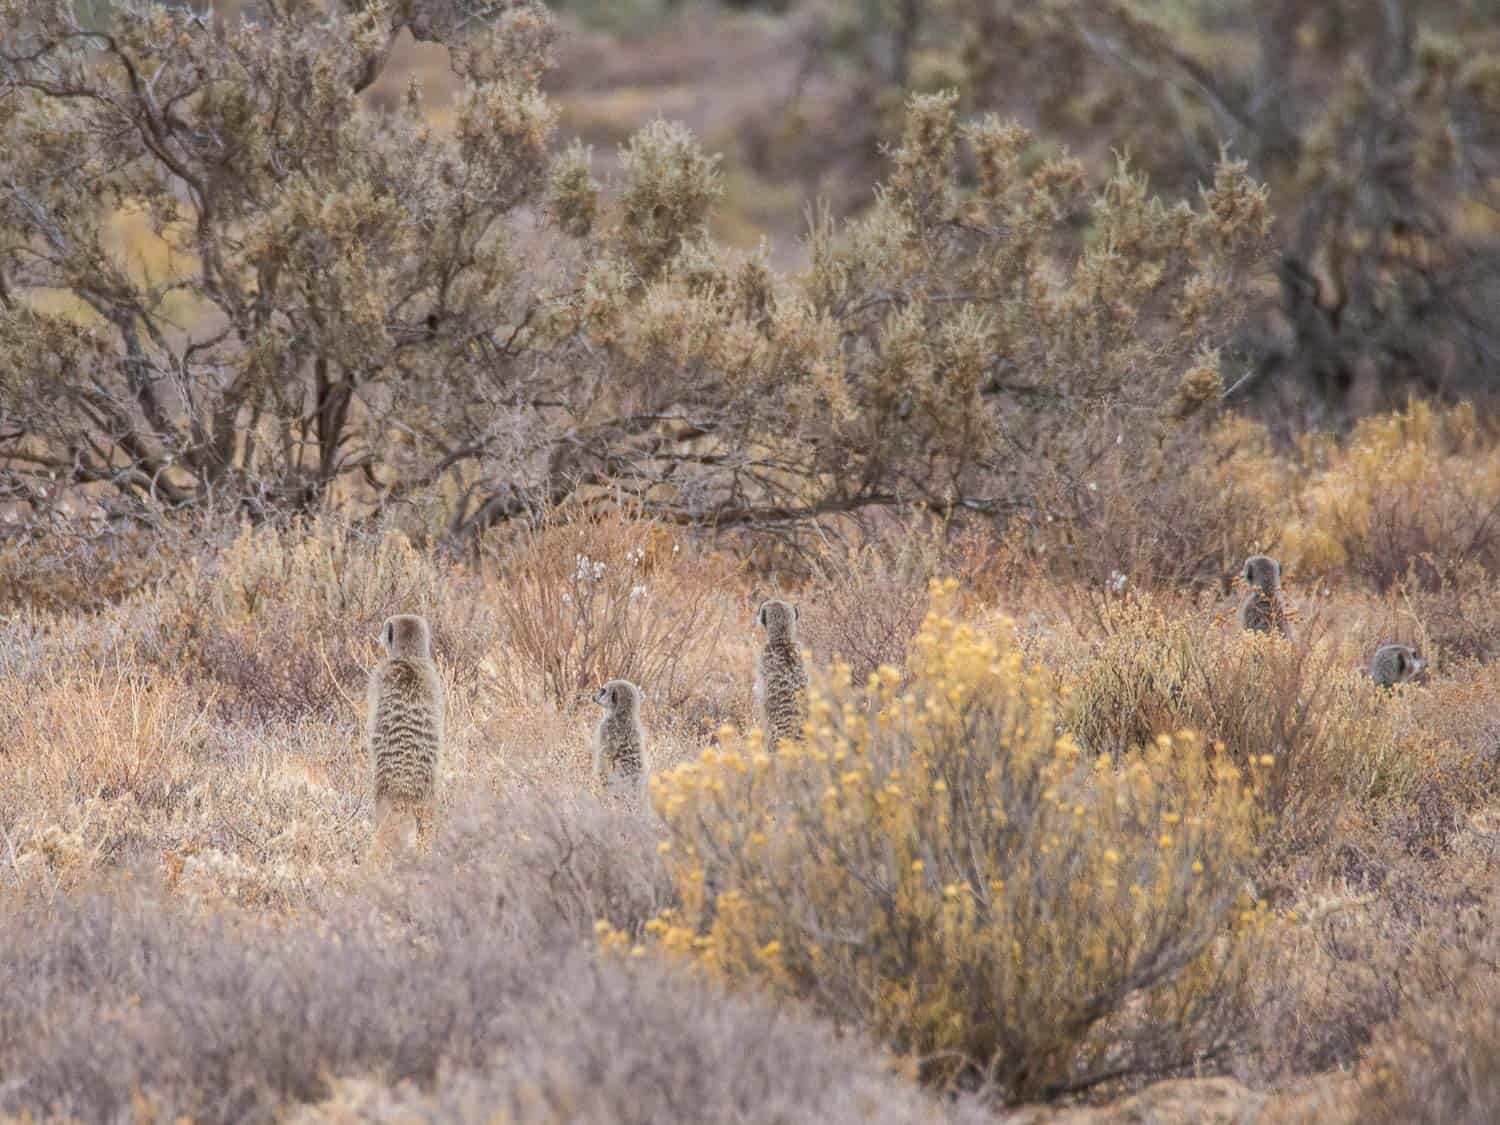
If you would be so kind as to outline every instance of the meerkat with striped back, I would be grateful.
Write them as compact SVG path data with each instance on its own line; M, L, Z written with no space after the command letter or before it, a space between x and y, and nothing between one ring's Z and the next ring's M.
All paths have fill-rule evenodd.
M1284 637L1290 637L1290 627L1281 590L1281 569L1279 563L1266 555L1254 555L1247 559L1240 574L1251 589L1239 606L1238 617L1240 626L1247 631L1274 634Z
M592 743L594 777L606 795L629 795L638 799L644 796L649 768L646 756L645 735L640 721L641 691L634 683L623 679L615 679L604 683L594 700L605 709L605 715L595 727Z
M766 640L757 659L757 674L754 692L755 712L768 748L773 748L781 741L800 741L807 714L807 676L796 638L798 612L794 606L784 601L773 599L762 603L756 619L766 633Z
M385 621L380 637L386 656L370 673L367 694L367 738L373 776L376 823L374 848L388 852L407 819L414 821L419 844L425 846L430 839L437 811L437 787L443 749L445 700L442 680L431 655L430 632L426 621L417 615L396 615Z

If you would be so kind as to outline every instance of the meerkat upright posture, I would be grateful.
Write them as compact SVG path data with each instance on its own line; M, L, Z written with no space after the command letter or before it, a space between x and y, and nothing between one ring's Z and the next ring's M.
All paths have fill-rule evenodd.
M1238 616L1241 627L1249 631L1276 634L1286 638L1291 634L1280 587L1281 569L1275 560L1263 555L1255 555L1246 560L1242 573L1243 578L1252 588L1239 607Z
M1377 686L1388 688L1398 683L1410 682L1418 676L1425 664L1412 646L1393 643L1383 645L1377 649L1371 661L1368 675Z
M408 815L414 820L419 843L427 844L436 815L437 786L444 736L444 693L441 678L431 657L429 628L422 616L398 615L386 620L380 638L387 655L370 674L367 695L367 734L373 772L376 818L375 849L387 852Z
M605 709L605 714L595 728L593 740L593 767L595 776L605 794L644 796L648 768L645 753L645 737L640 721L641 691L634 683L623 679L615 679L604 683L594 700Z
M759 608L758 623L766 630L766 642L757 658L757 677L754 692L756 716L764 734L768 748L773 748L783 740L800 740L807 712L806 700L807 676L796 640L797 609L782 600L767 600Z

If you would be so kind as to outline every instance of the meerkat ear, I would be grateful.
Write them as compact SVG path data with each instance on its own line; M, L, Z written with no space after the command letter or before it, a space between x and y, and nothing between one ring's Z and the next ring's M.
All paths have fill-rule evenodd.
M766 608L765 603L762 603L758 609L757 618L757 623L762 627L766 627Z
M393 643L394 635L394 626L392 622L387 621L384 626L382 631L381 638L382 643L389 649Z
M612 687L608 689L609 693L609 701L611 705L618 704L618 687Z

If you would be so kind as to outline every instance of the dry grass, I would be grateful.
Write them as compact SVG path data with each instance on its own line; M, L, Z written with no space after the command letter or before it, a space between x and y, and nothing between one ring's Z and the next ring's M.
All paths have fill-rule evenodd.
M988 1100L1043 1096L1077 1085L1102 1098L1176 1067L1233 1070L1264 1096L1295 1088L1331 1119L1399 1119L1430 1102L1457 1120L1483 1120L1495 1103L1479 1076L1492 1031L1482 1003L1442 991L1461 962L1479 998L1500 987L1500 974L1477 937L1500 866L1500 678L1485 661L1500 635L1487 610L1496 579L1480 557L1444 569L1442 580L1389 589L1349 564L1319 580L1288 568L1295 639L1247 638L1230 624L1234 596L1135 568L1122 591L1065 568L1010 567L979 538L883 527L826 556L794 594L818 665L839 653L913 706L927 733L889 725L870 742L862 690L832 686L810 758L770 765L745 818L714 811L737 790L733 726L746 726L756 638L751 616L770 579L684 535L629 515L595 515L487 543L482 566L462 567L390 533L323 522L200 540L162 580L73 607L26 596L0 631L0 900L5 906L0 1111L85 1117L186 1114L198 1119L475 1119L497 1105L518 1120L559 1121L629 1101L654 1120L777 1120L802 1105L828 1121L987 1113L937 1104L879 1055L894 1049L912 1074L974 1083ZM451 696L444 824L434 855L404 859L382 880L362 864L371 827L359 703L380 620L395 610L428 615ZM666 822L605 807L589 792L587 732L595 717L577 690L623 668L642 679L654 766L694 780L696 821L665 805ZM1437 661L1425 683L1377 692L1354 671L1387 638L1413 641ZM1246 837L1226 819L1233 784L1204 766L1203 741L1155 736L1197 729L1257 785L1255 831ZM1009 616L1028 677L969 683L961 640L1004 637ZM876 797L926 771L1001 817L983 831L912 795ZM678 860L757 824L774 814L776 864L759 867L749 838L717 858L707 888ZM1089 769L1057 775L1052 755L1021 755L1004 715L1036 718L1037 747L1069 732ZM1217 802L1170 873L1153 866L1164 815L1184 816L1196 803ZM865 742L873 774L866 817L822 797ZM931 573L966 575L947 605L953 633L917 641ZM715 950L730 992L647 953L662 943ZM1150 911L1109 897L1106 851L1133 865ZM57 587L86 586L95 554L21 545L74 568ZM1257 485L1266 462L1235 476L1271 510L1306 498ZM792 878L780 912L751 908L760 879ZM1244 934L1225 910L1250 887L1264 903ZM962 891L976 855L995 868L1003 890ZM1243 874L1232 886L1178 879L1194 863ZM1143 746L1154 783L1148 804L1126 784ZM936 737L959 682L972 718ZM766 990L808 997L810 1009L773 1013ZM870 941L843 948L805 935L858 930ZM1029 953L1019 962L1001 956L1008 933ZM835 1043L826 1020L858 1033ZM1067 817L1037 795L1053 787ZM1003 764L1005 785L977 784Z
M652 702L673 712L697 711L702 719L715 718L711 702L705 712L704 686L714 642L727 620L726 590L733 574L724 560L695 548L687 539L643 518L616 510L579 509L551 513L500 551L497 578L490 591L511 658L504 663L505 685L518 699L542 699L567 708L591 697L608 678L626 678L642 685Z
M728 981L752 980L806 999L840 1025L868 1026L914 1059L927 1081L984 1084L1005 1100L1045 1097L1092 1086L1105 1074L1144 1074L1191 1063L1232 1033L1222 1021L1232 1009L1266 917L1243 888L1255 852L1253 778L1190 734L1163 735L1115 769L1106 758L1089 760L1070 735L1057 736L1056 690L1023 660L1006 631L987 633L951 620L954 586L949 580L915 640L907 675L887 665L857 690L842 667L812 691L806 743L765 754L754 739L736 739L661 778L653 790L671 834L668 862L683 902L650 928L663 949L688 953Z
M649 879L654 853L644 827L592 808L556 818L534 799L488 808L445 840L439 853L382 885L358 884L353 898L323 898L287 924L269 927L238 912L203 913L168 895L98 891L49 903L38 898L6 912L0 1062L7 1076L0 1109L99 1120L185 1115L206 1122L265 1121L309 1104L305 1120L352 1120L404 1111L449 1120L481 1120L480 1107L524 1121L600 1119L643 1121L692 1119L774 1121L807 1111L821 1120L945 1120L943 1111L891 1072L874 1052L752 998L733 997L650 962L619 964L598 959L581 943L594 917L641 918L661 904L662 885Z

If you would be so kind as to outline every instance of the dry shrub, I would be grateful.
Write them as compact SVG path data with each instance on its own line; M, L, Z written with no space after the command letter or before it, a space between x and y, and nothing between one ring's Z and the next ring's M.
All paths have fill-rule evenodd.
M1424 654L1445 663L1488 662L1500 656L1500 585L1476 563L1471 561L1458 567L1432 567L1432 581L1422 585L1412 573L1399 589L1409 604L1410 613L1421 623Z
M946 617L954 586L949 583L916 639L908 673L883 667L862 690L837 675L812 691L807 745L767 756L753 737L734 737L653 783L655 800L671 834L668 861L684 907L650 927L664 949L689 952L726 980L752 980L805 999L838 1023L869 1027L902 1054L916 1056L928 1080L988 1080L1007 1098L1046 1096L1091 1083L1105 1071L1129 1074L1185 1063L1219 1044L1243 974L1247 932L1258 929L1259 911L1241 895L1254 846L1252 788L1241 771L1190 733L1165 736L1119 763L1087 757L1070 737L1057 737L1058 702L1045 677L1026 670L1006 629L987 637Z
M1428 686L1403 693L1399 711L1405 755L1411 765L1412 779L1398 801L1387 802L1381 811L1385 830L1417 855L1432 856L1446 849L1469 815L1500 794L1500 680L1492 667L1470 666L1447 672Z
M1379 1040L1359 1108L1359 1122L1407 1125L1489 1125L1500 1117L1500 979L1491 972L1480 975L1452 1005L1443 1002L1406 1016Z
M941 562L934 555L935 544L915 530L898 540L869 543L840 553L829 552L821 561L819 579L800 597L799 640L824 664L836 659L847 664L855 681L862 682L882 665L904 666L909 644L917 633L930 605L929 583Z
M175 579L160 595L160 624L154 639L154 656L159 662L223 687L217 696L226 713L243 719L284 718L335 711L363 697L365 670L378 658L377 635L381 623L390 614L408 612L426 615L432 628L435 654L444 668L465 675L474 672L490 639L482 598L459 596L455 587L479 588L477 582L416 548L399 532L361 532L333 520L315 520L282 528L246 526L229 546L205 556Z
M68 887L88 878L97 868L121 863L149 839L153 823L171 817L192 783L195 765L212 735L207 705L179 679L159 675L156 669L125 652L100 664L81 659L34 668L27 677L0 677L0 885Z
M1246 633L1212 617L1144 595L1102 603L1098 632L1054 634L1043 647L1043 656L1072 686L1063 722L1092 752L1117 754L1150 738L1154 731L1191 728L1224 743L1236 762L1264 759L1274 764L1263 780L1261 804L1274 818L1267 822L1274 853L1284 857L1315 847L1352 800L1356 814L1378 819L1386 833L1415 855L1441 851L1465 814L1490 797L1500 783L1500 729L1493 720L1500 686L1479 670L1386 692L1359 675L1350 639L1316 616L1300 624L1295 641Z
M1168 430L1142 457L1140 449L1115 443L1118 423L1093 439L1101 450L1082 477L1055 480L1035 512L1016 522L1005 540L1013 565L1028 574L1064 584L1126 590L1162 585L1212 587L1237 570L1247 554L1270 548L1278 539L1283 512L1295 490L1293 468L1275 455L1270 437L1262 426L1231 415L1202 433L1197 427Z
M811 1118L833 1122L943 1120L945 1114L865 1047L760 999L726 995L709 983L646 959L623 963L596 955L588 935L593 917L614 916L624 925L663 906L654 835L646 822L581 803L548 808L549 794L530 793L513 803L478 810L438 842L436 855L383 881L329 895L324 913L264 924L245 912L225 908L207 916L138 886L20 905L1 918L0 1005L0 1114L65 1115L88 1121L137 1119L255 1122L281 1119L301 1105L322 1102L312 1120L345 1120L402 1113L404 1119L474 1120L765 1121Z
M1496 936L1497 901L1491 869L1488 892L1459 906L1445 927L1422 936L1396 979L1405 1000L1396 1019L1378 1032L1363 1071L1358 1121L1377 1123L1431 1123L1435 1125L1480 1125L1500 1118L1500 942Z
M1441 865L1416 856L1374 819L1338 829L1321 853L1306 857L1294 877L1288 923L1277 931L1278 954L1256 975L1254 1004L1256 1031L1245 1041L1242 1060L1268 1079L1352 1069L1383 1027L1429 1004L1427 972L1435 965L1434 952L1457 951L1449 966L1474 955L1472 939L1464 934L1474 926L1477 905L1491 899L1500 851L1496 836L1467 830Z
M679 708L701 691L706 662L726 614L725 586L732 576L720 559L702 554L666 526L629 510L615 507L603 509L562 508L543 517L501 556L494 596L508 651L525 677L539 681L547 697L566 708L591 695L609 678L625 678L636 682L659 707Z
M1149 739L1155 731L1191 728L1225 744L1232 759L1242 763L1260 761L1270 767L1262 792L1262 805L1276 817L1286 845L1307 846L1349 796L1366 799L1406 795L1432 760L1407 738L1412 730L1404 694L1379 692L1358 676L1348 652L1316 619L1300 624L1296 641L1244 632L1222 621L1143 595L1110 603L1098 635L1061 635L1048 646L1047 657L1074 686L1063 713L1064 725L1095 753L1118 754Z
M190 540L167 529L150 529L135 525L118 528L79 526L50 527L44 534L13 539L0 545L0 612L9 613L28 608L50 611L96 610L119 602L165 578L185 562Z
M482 885L487 893L503 898L511 927L524 923L542 934L582 937L591 934L600 918L627 933L642 933L647 922L676 903L675 892L657 853L662 832L652 819L617 803L603 801L570 785L566 779L549 778L513 785L497 802L461 801L441 840L439 854L425 862L413 877L423 872L437 880ZM417 924L423 924L421 906L402 903L399 893L388 896L387 909L406 914Z
M1385 589L1412 573L1422 585L1436 585L1442 572L1475 563L1491 576L1500 573L1500 441L1467 404L1445 409L1415 400L1403 412L1364 419L1342 447L1330 439L1307 441L1302 457L1312 476L1299 499L1300 515L1285 531L1288 561L1301 570L1325 574L1346 573Z
M180 680L162 675L146 663L128 659L102 667L83 663L71 667L42 669L31 681L0 678L0 816L12 823L18 816L94 798L109 801L127 795L142 808L167 807L179 796L193 756L202 749L211 727L204 703Z

